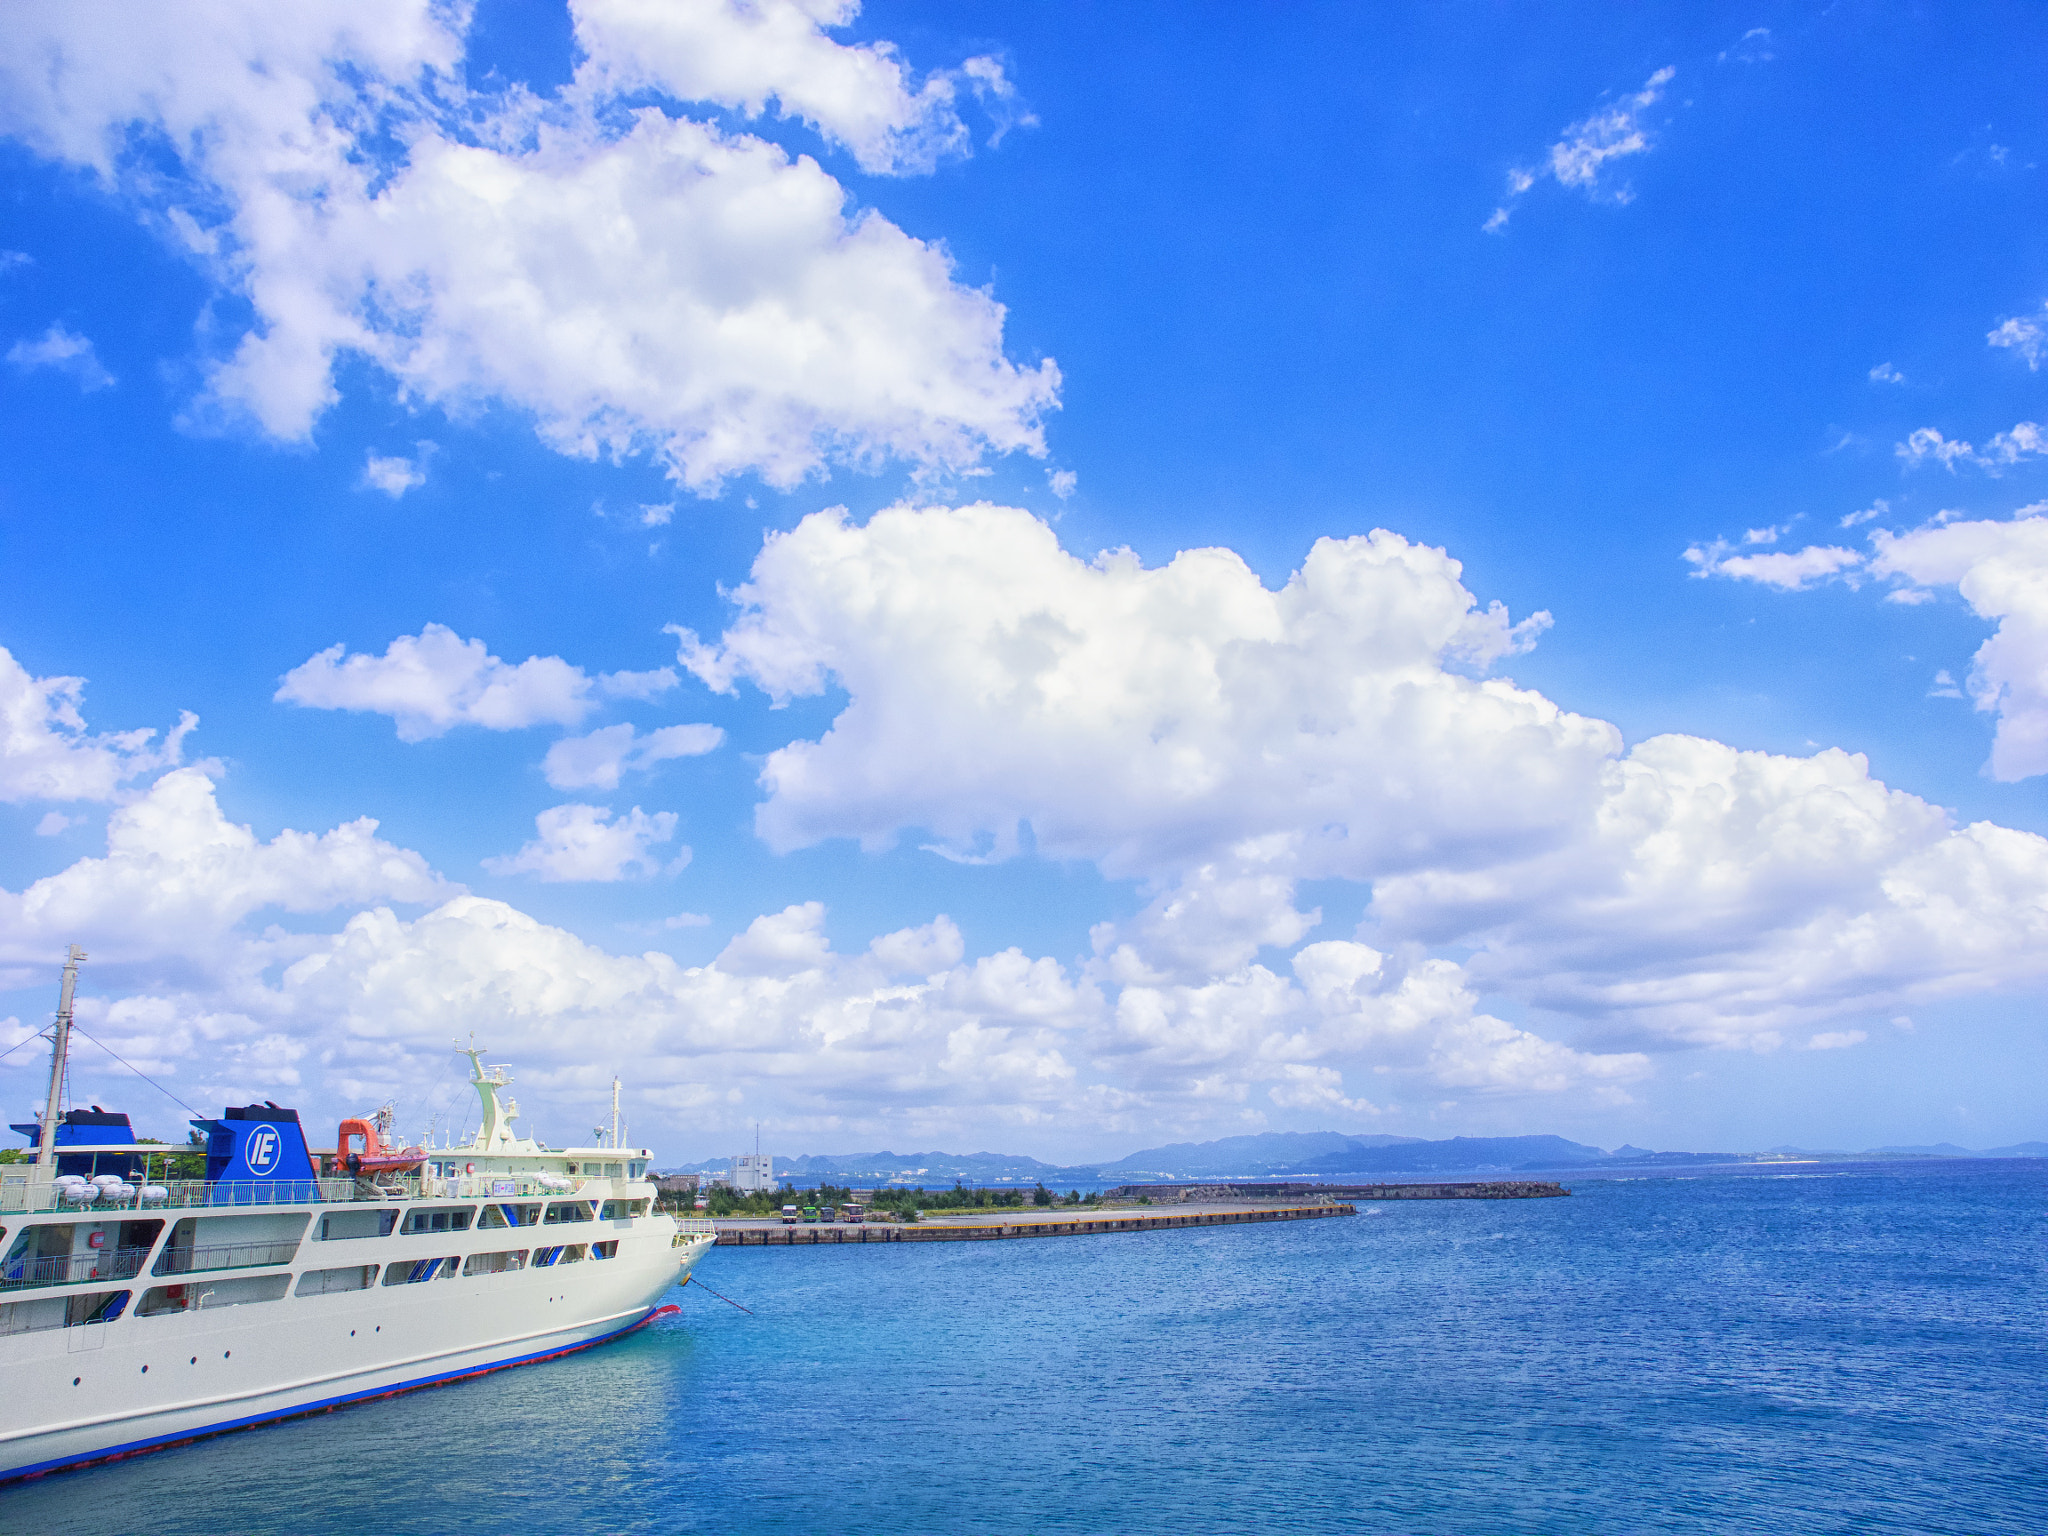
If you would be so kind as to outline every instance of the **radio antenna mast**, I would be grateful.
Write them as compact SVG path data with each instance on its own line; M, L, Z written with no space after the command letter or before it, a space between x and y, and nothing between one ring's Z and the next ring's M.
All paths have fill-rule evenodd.
M68 1043L73 1020L73 1004L78 965L88 957L79 946L72 944L63 968L59 1005L52 1036L53 1047L50 1083L41 1125L37 1159L37 1168L46 1169L53 1165L56 1133L63 1082L68 1056Z

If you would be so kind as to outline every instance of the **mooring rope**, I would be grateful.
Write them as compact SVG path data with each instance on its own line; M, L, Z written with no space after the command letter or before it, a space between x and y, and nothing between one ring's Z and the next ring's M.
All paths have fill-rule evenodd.
M754 1315L751 1310L713 1290L692 1274L686 1278L685 1284L693 1283L718 1299L740 1310L750 1316Z

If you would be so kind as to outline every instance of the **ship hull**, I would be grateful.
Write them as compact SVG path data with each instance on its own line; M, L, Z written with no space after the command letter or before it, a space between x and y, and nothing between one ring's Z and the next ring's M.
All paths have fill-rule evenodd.
M613 1258L304 1296L292 1284L275 1300L149 1316L128 1312L114 1321L0 1337L0 1369L8 1388L0 1405L0 1481L26 1477L437 1384L588 1348L644 1325L710 1244L708 1238L681 1239L667 1218L640 1218L621 1232ZM400 1269L423 1258L421 1239L373 1239L348 1257ZM480 1234L465 1234L469 1241L437 1245L453 1257L481 1249Z

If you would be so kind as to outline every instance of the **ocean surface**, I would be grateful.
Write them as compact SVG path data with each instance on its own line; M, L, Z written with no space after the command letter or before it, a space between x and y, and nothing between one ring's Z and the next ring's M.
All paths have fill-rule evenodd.
M629 1339L569 1358L0 1490L0 1533L897 1532L1935 1533L2040 1535L2048 1518L2048 1164L1944 1162L1729 1170L1679 1177L1577 1179L1572 1198L1513 1202L1381 1202L1346 1220L996 1243L712 1252L701 1279L754 1310L749 1317L693 1286L673 1296L683 1314Z

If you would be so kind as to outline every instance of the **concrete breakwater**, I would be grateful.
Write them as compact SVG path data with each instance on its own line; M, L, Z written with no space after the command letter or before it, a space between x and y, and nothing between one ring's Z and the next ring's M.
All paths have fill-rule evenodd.
M1310 1219L1355 1215L1353 1205L1328 1202L1311 1205L1158 1214L1126 1212L1085 1216L1008 1217L999 1221L926 1222L914 1224L807 1224L795 1226L719 1225L717 1245L774 1247L846 1244L1003 1240L1008 1239L1100 1234Z
M1154 1204L1204 1201L1266 1199L1325 1199L1339 1201L1379 1201L1399 1199L1515 1199L1565 1197L1572 1191L1553 1181L1512 1181L1338 1185L1299 1183L1238 1183L1195 1185L1128 1185L1106 1192L1109 1199L1149 1198Z

